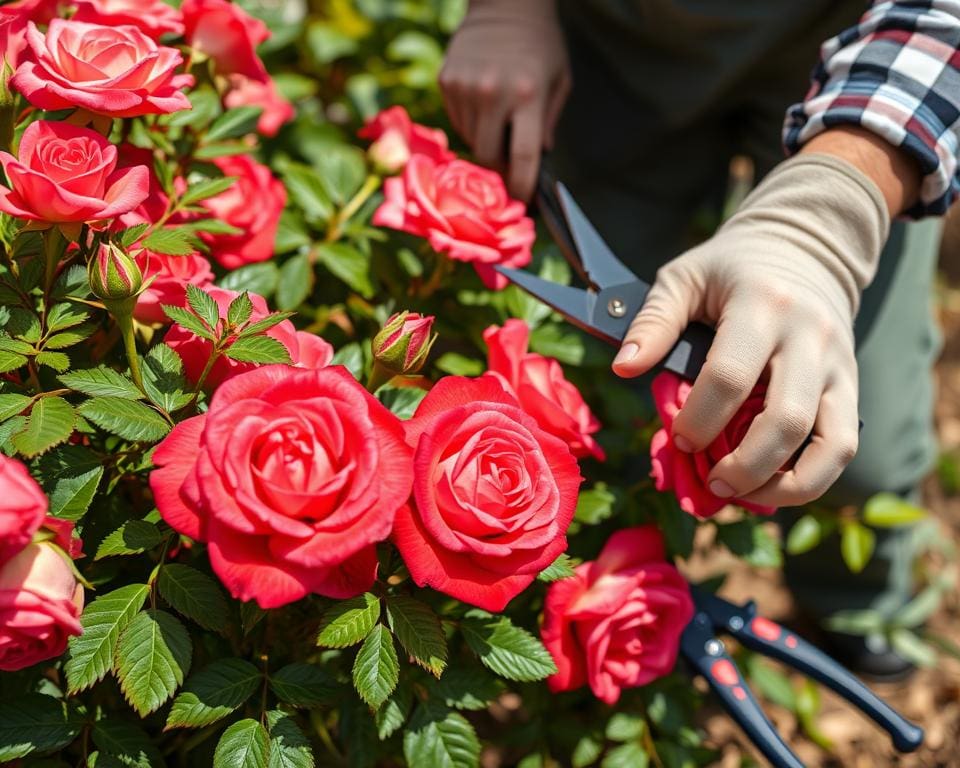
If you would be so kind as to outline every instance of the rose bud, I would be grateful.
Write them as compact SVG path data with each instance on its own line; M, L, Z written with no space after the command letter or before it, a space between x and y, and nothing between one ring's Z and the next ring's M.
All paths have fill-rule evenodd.
M133 258L117 245L101 245L99 251L90 261L88 267L88 274L91 291L108 305L136 297L140 293L143 282L142 272Z
M422 367L436 338L431 332L434 316L423 316L418 313L404 311L393 315L374 338L372 345L374 359L378 364L391 373L399 375L411 375L417 373Z
M368 157L378 172L384 175L391 175L400 171L405 167L410 157L410 148L402 135L396 131L387 131L368 148Z

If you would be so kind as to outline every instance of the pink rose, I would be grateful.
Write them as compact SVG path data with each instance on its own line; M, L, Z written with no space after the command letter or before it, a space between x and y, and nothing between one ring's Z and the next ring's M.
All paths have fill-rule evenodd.
M20 65L11 79L11 85L37 107L48 111L77 107L112 117L130 117L148 114L168 113L191 108L190 102L180 90L194 83L191 75L174 73L183 60L179 50L161 46L133 26L112 27L54 18L44 36L31 21L26 34L32 57Z
M572 690L588 684L596 697L611 705L617 702L623 689L643 686L671 671L676 661L680 635L695 613L687 582L672 565L666 562L661 535L652 525L619 530L610 537L596 560L583 563L575 569L575 576L554 582L549 588L545 603L542 637L559 670L547 680L553 692Z
M130 25L136 27L155 41L166 34L179 36L183 34L184 26L181 13L162 0L72 0L78 8L72 18L76 21L88 22L108 26Z
M118 217L113 228L120 230L143 223L152 224L160 220L167 210L169 199L164 192L154 167L154 154L149 150L126 143L117 146L117 168L121 169L138 166L146 167L148 174L148 193L146 199L134 209ZM181 220L183 214L175 214L170 221L175 223Z
M472 263L486 286L493 289L502 289L508 282L493 269L494 264L519 268L529 263L535 235L533 222L525 213L524 203L510 198L499 174L462 160L438 164L427 156L413 154L401 176L388 178L384 184L385 201L374 214L373 223L424 237L436 251L448 254L449 258Z
M82 611L84 593L63 553L49 543L29 544L10 560L0 565L0 671L8 672L20 670L42 661L60 656L66 648L68 637L82 633L79 617Z
M176 531L207 543L212 568L236 599L255 599L263 609L281 606L313 593L345 599L372 587L378 565L374 545L389 535L397 508L406 503L411 487L410 449L404 444L402 423L371 395L342 367L297 371L281 366L270 366L235 377L216 390L207 413L180 423L156 449L150 482L160 514Z
M268 77L265 67L256 53L256 47L271 36L267 26L261 21L251 16L239 6L226 0L184 0L181 6L185 27L185 36L189 45L213 60L218 74L224 75L239 74L264 83Z
M413 505L398 510L393 537L415 584L431 587L454 598L489 611L500 611L567 548L565 535L574 514L581 479L576 460L563 442L542 430L492 375L474 379L449 376L436 383L421 403L412 419L405 423L408 443L414 448Z
M209 246L214 259L229 270L247 264L266 260L272 257L281 214L286 202L286 192L283 184L272 175L270 169L246 154L216 158L212 161L225 176L237 177L236 181L229 189L200 203L213 217L242 230L242 234L230 235L201 233L201 237Z
M263 111L258 119L257 130L262 134L270 137L275 136L283 125L295 116L294 106L280 95L273 80L268 77L264 82L236 74L229 77L230 89L224 97L224 105L229 109L245 106L261 107Z
M756 415L764 409L765 387L757 387L720 434L705 450L691 453L682 452L673 444L672 431L673 421L689 395L692 385L671 372L663 371L652 382L652 392L663 427L652 437L651 446L652 474L658 491L673 490L683 510L699 518L710 517L728 504L735 503L754 513L767 515L775 513L775 508L758 505L740 500L719 498L710 491L707 482L712 468L739 445Z
M49 223L92 222L112 218L132 210L144 201L148 193L148 169L142 165L120 170L117 166L117 148L95 131L61 122L37 121L28 126L21 139L18 159L5 152L0 152L0 161L12 189L0 186L0 210L19 218Z
M308 333L297 331L289 320L284 320L267 331L267 335L279 341L288 351L293 365L300 367L323 367L328 364L334 352L326 341ZM163 339L182 359L186 377L193 385L197 382L205 367L212 350L212 342L201 338L179 325L174 324ZM221 355L212 366L205 382L205 388L213 389L234 376L255 369L257 364L235 361ZM226 320L229 305L240 293L211 286L204 289L216 300L222 320ZM257 294L248 294L254 308L249 322L255 322L267 316L269 312L265 299Z
M26 36L27 18L23 13L8 7L0 7L0 55L11 69L16 69L22 60L22 56L27 47Z
M455 159L456 155L448 149L447 136L443 131L427 127L413 122L403 106L393 106L380 112L368 122L358 133L360 137L374 142L369 151L374 163L390 173L402 170L412 154L423 154L438 163L445 163Z
M169 323L170 321L163 311L162 305L186 307L186 285L191 284L204 289L213 287L214 275L207 259L196 253L180 256L161 254L142 249L135 253L134 260L142 272L144 284L152 278L147 288L139 295L134 312L135 319L142 323Z
M0 563L9 559L22 550L32 539L34 534L40 527L46 517L48 502L42 490L21 462L0 454L0 496L4 500L0 508Z
M565 378L562 368L557 360L528 351L529 329L524 320L508 319L501 328L490 326L482 335L488 346L488 370L499 376L518 400L525 411L536 419L541 428L563 440L577 457L593 456L602 461L606 455L592 436L601 426L575 386Z

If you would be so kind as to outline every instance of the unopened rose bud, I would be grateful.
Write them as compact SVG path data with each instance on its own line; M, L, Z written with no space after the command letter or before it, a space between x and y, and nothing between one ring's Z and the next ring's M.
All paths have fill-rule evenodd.
M397 173L405 167L410 157L410 151L407 141L400 132L393 130L388 130L368 148L368 156L378 173L389 175Z
M143 283L142 272L133 258L116 244L102 245L97 253L89 262L88 274L91 291L99 298L107 302L116 302L138 296Z
M376 362L391 373L403 375L410 375L420 371L437 336L430 333L435 318L411 312L402 312L392 316L373 339L373 354Z

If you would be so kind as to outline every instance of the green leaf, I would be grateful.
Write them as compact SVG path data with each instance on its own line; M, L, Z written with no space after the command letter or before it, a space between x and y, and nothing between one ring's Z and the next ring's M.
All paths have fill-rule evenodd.
M377 398L392 412L399 418L405 420L411 418L426 395L426 391L417 387L397 387L385 386L377 390Z
M912 524L927 517L927 511L910 503L893 493L880 493L873 496L866 502L863 512L863 521L869 525L878 528L893 528Z
M243 338L260 334L274 327L295 314L292 312L276 312L249 324L238 334L240 338Z
M74 329L49 336L43 344L45 350L55 350L64 349L75 345L87 339L97 330L96 326L90 324L77 327Z
M936 583L926 587L915 596L902 608L896 614L893 618L894 623L898 626L913 628L921 626L935 613L943 602L944 586Z
M423 603L410 597L400 595L387 598L386 605L390 627L397 637L403 647L416 663L439 678L446 666L447 658L447 643L439 619L431 608Z
M33 753L52 753L65 747L73 741L80 732L82 723L69 716L63 701L50 696L34 693L19 693L15 699L0 703L0 763L5 763Z
M446 670L440 680L433 684L431 698L442 701L449 707L461 710L481 711L485 709L504 692L505 686L485 669L474 666L455 666Z
M332 200L342 206L358 191L366 176L366 164L365 155L360 149L344 143L330 145L313 158L316 168L315 172Z
M142 361L142 378L145 391L152 402L170 414L188 404L192 399L192 394L187 391L181 358L172 348L165 344L158 344L151 348Z
M218 282L219 286L226 289L240 292L245 290L266 297L272 295L275 290L278 278L278 266L272 261L269 261L246 265L230 272Z
M604 758L601 764L601 768L646 768L649 764L649 756L640 743L630 742L611 749Z
M143 717L156 710L168 700L182 683L190 667L192 648L190 637L183 625L171 614L158 610L149 610L138 614L121 634L116 652L115 669L123 693L129 704Z
M215 580L206 574L192 567L175 563L168 563L160 568L157 584L162 597L177 611L206 629L221 632L227 623L227 602L220 588Z
M538 574L538 580L549 583L555 581L571 577L575 575L574 567L569 556L563 553L549 566Z
M405 721L413 701L413 695L409 686L401 682L380 708L375 712L374 717L378 738L382 741L388 738L400 728Z
M599 740L588 734L581 737L578 741L573 751L571 758L571 763L574 768L586 768L594 764L599 758L603 751L603 743Z
M786 551L793 556L810 551L820 543L823 537L821 522L814 515L805 514L798 519L791 528L786 541Z
M216 722L237 709L255 693L263 681L263 673L249 662L234 657L215 661L189 678L183 689L175 698L166 721L165 730L181 727L200 728Z
M104 538L97 549L94 559L96 561L112 556L124 556L138 554L157 546L164 540L156 524L143 520L134 519L125 522L117 529Z
M99 396L119 397L124 399L137 400L143 398L143 393L124 375L107 367L101 366L96 368L79 370L59 375L59 379L64 386L92 397Z
M61 331L80 325L90 318L90 311L83 305L70 302L62 302L51 307L47 317L47 329L49 333Z
M267 731L258 721L251 719L243 719L233 724L224 731L217 745L214 755L213 768L267 768L269 753L269 736Z
M370 258L349 244L339 242L318 244L316 252L318 259L332 274L345 283L364 298L371 299L375 293L370 272Z
M164 312L170 320L200 337L210 341L216 340L215 330L216 326L212 329L208 328L201 319L188 310L180 307L168 305L161 305Z
M150 226L146 221L132 226L124 230L120 234L120 244L126 249L135 244L142 236Z
M643 718L637 715L633 715L628 713L614 713L606 724L605 733L606 738L612 741L623 742L635 740L639 739L643 734L645 730L645 722Z
M931 668L937 665L937 654L935 649L910 630L901 626L892 630L889 637L892 647L900 654L920 667Z
M337 602L326 611L321 620L317 641L318 645L334 648L345 648L360 642L371 632L380 615L380 603L378 598L369 592L357 597Z
M341 347L337 350L332 359L330 365L342 365L358 380L362 378L364 367L364 348L358 343L354 342Z
M792 711L796 711L796 699L792 684L788 677L764 661L762 657L756 654L750 654L747 658L746 665L747 673L752 684L770 701Z
M142 245L153 252L168 255L187 255L196 251L196 244L195 237L190 230L182 228L162 228L155 230L142 241Z
M313 752L310 742L300 729L292 715L278 710L267 711L267 718L270 739L268 768L312 768L315 764Z
M105 754L118 758L118 763L128 768L149 768L163 765L163 759L159 749L152 741L147 732L135 724L122 720L100 719L94 725L92 731L92 740L99 750ZM97 765L101 764L98 758Z
M403 749L408 766L421 766L433 768L475 768L479 767L480 744L473 726L461 714L434 707L429 708L421 706L416 712L404 734Z
M180 205L187 206L215 196L229 189L236 182L236 177L222 177L218 178L205 179L199 182L191 184L183 196L179 200Z
M486 367L483 361L454 352L447 352L442 355L435 361L434 366L439 370L445 373L456 376L469 376L471 377L480 375Z
M3 421L24 411L32 401L32 398L18 393L8 393L4 394L0 394L0 421Z
M392 636L385 626L378 623L367 636L356 657L353 667L353 678L354 686L362 699L374 709L379 708L395 688L399 679L399 664Z
M843 520L841 524L841 554L844 561L851 572L858 573L864 569L872 556L875 545L875 535L873 531L854 520Z
M737 522L717 526L718 538L731 552L755 567L781 567L783 562L782 553L777 538L768 528L767 524L760 522L753 518L748 518Z
M82 635L69 638L69 655L64 668L68 683L68 692L74 694L93 685L104 677L111 667L119 635L129 624L142 607L150 591L149 586L144 584L130 584L99 597L86 607L81 617Z
M314 282L314 274L309 254L305 253L295 255L286 261L280 269L278 282L276 290L276 301L280 309L285 310L295 309L306 300L312 290Z
M242 106L227 111L215 119L211 126L204 136L204 143L208 144L226 139L243 136L255 131L259 117L263 110L263 107L247 106Z
M36 456L67 440L73 432L75 417L74 409L67 401L60 397L40 397L33 405L24 430L13 436L12 441L17 451L27 457Z
M28 360L25 356L7 351L0 350L0 373L4 373L16 370L27 364Z
M796 711L799 717L804 732L823 749L828 750L833 749L833 744L820 729L818 719L820 708L820 693L817 684L806 678L796 690Z
M207 218L180 224L181 228L187 229L192 232L201 232L213 234L228 235L234 236L243 234L243 229L228 224L222 220Z
M164 437L171 428L167 421L156 411L142 403L115 397L95 397L83 403L78 409L79 413L99 427L110 433L131 441L140 441L155 442Z
M71 364L70 358L64 353L48 351L42 351L35 356L35 360L39 365L49 367L55 370L59 373L66 371L70 368Z
M517 681L534 681L541 680L556 672L556 666L550 654L538 639L524 629L514 626L507 617L479 617L473 612L462 621L461 628L465 639L470 647L478 656L483 664L500 676Z
M249 336L236 339L224 352L225 356L236 361L263 364L290 364L291 360L289 352L283 344L270 336Z
M284 164L282 169L285 186L292 200L302 211L307 220L315 224L324 224L330 219L333 213L333 206L329 195L315 170L305 165L293 162Z
M252 315L253 307L252 303L247 292L244 291L231 301L228 307L227 318L228 325L235 327L242 325L248 321Z
M614 494L608 490L605 483L597 483L592 489L580 492L575 513L575 520L584 524L595 525L607 519L613 514L616 498Z
M220 312L219 307L214 298L198 287L192 284L187 284L186 289L186 296L189 306L198 317L199 317L212 329L217 327L220 321Z
M311 708L334 702L340 688L335 679L324 669L315 665L303 663L292 663L270 675L270 686L277 698L284 703L294 707Z
M824 620L824 626L828 629L838 632L857 635L865 635L881 631L885 623L885 617L879 611L868 609L866 610L846 610L835 613Z

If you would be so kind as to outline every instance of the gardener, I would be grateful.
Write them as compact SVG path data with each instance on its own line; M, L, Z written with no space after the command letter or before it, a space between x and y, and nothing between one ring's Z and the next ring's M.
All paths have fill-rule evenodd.
M878 2L862 16L864 0L821 0L710 4L681 0L560 0L474 0L449 47L440 80L452 123L482 162L493 165L507 155L509 189L524 200L532 194L542 148L553 149L557 175L566 182L616 252L655 285L617 355L613 368L620 376L639 376L664 357L690 319L702 318L718 328L711 354L673 428L677 447L696 451L712 442L761 377L769 378L768 402L738 449L714 468L709 486L716 495L783 507L805 504L827 492L831 503L861 505L876 492L890 491L912 497L935 457L931 367L940 342L929 311L940 222L892 220L942 214L955 193L960 77L953 59L960 36L960 12L942 3ZM822 548L788 562L787 575L803 607L820 618L844 608L895 612L910 597L910 530L881 536L869 567L856 578ZM703 204L721 207L732 156L750 156L761 182L716 235L693 249L685 238ZM833 652L858 671L882 676L902 673L907 665L893 653L848 636L834 636ZM847 30L824 44L806 101L790 106L804 90L821 41L845 26ZM790 471L778 472L812 431L814 437ZM784 139L791 158L783 162L779 129L786 111ZM858 452L858 411L864 423Z

